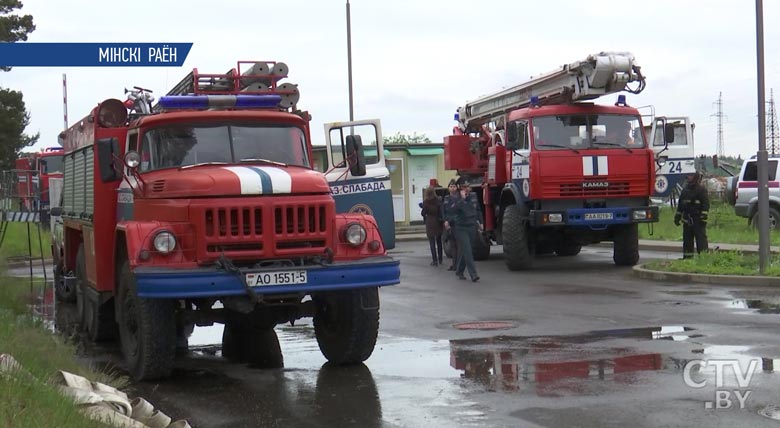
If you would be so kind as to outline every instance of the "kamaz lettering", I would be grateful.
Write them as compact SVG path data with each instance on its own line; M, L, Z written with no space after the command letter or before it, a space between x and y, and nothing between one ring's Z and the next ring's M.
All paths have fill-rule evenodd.
M582 187L587 189L596 188L608 188L610 183L606 182L582 182Z

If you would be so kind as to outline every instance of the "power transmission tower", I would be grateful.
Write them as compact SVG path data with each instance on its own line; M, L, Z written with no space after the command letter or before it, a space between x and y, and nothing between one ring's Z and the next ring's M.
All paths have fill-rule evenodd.
M722 104L722 92L720 92L719 96L717 101L713 103L717 106L717 113L710 115L717 117L718 122L717 127L717 152L718 158L723 158L724 154L723 126L723 120L725 116L723 113Z
M773 157L774 156L780 153L780 130L778 127L778 122L773 95L773 89L770 89L770 100L767 102L768 106L767 113L766 129L767 147Z

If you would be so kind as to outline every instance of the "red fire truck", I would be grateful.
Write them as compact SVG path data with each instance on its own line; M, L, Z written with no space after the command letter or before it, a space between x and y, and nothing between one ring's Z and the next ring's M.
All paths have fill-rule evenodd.
M297 110L298 86L278 81L286 77L287 67L277 62L242 62L223 75L192 72L154 105L150 91L137 87L129 92L128 100L107 99L62 135L65 146L63 204L61 211L64 226L63 289L72 289L83 328L94 341L118 336L129 372L136 379L160 378L172 372L175 351L195 325L225 324L221 350L225 358L268 366L283 365L274 325L313 316L317 341L324 356L335 364L365 361L373 351L378 331L379 287L400 283L399 262L387 256L374 217L359 213L338 214L325 175L313 170L308 112ZM366 173L360 137L343 132L350 172L354 177Z
M49 208L49 179L55 177L62 177L62 163L63 147L50 147L34 153L23 153L17 158L15 166L17 178L17 193L21 201L23 209L31 211L38 211L46 212ZM44 220L43 224L48 224Z
M638 260L638 223L657 222L659 208L649 205L654 186L655 162L653 151L646 142L640 112L626 104L624 95L620 95L615 105L604 106L581 102L619 91L638 93L645 87L644 78L630 53L600 53L562 67L525 83L481 98L458 109L453 135L445 137L445 166L468 178L477 191L483 210L485 232L476 240L475 258L487 258L492 240L502 245L506 263L510 270L530 269L535 254L555 252L558 256L573 256L580 252L581 246L602 241L614 241L614 262L618 265L635 265Z

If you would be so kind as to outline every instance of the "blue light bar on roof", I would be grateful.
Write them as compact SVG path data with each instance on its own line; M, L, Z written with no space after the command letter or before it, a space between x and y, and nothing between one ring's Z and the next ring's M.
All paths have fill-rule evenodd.
M281 95L267 94L269 95L186 95L164 96L160 98L159 103L162 108L167 109L193 109L217 107L250 108L268 108L277 107L281 101Z

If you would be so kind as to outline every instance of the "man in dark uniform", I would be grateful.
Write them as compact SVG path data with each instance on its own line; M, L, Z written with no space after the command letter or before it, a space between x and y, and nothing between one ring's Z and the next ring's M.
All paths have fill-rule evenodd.
M466 279L464 272L468 271L473 282L478 282L480 278L477 273L473 256L472 243L476 238L476 234L480 226L479 208L475 197L471 195L470 184L463 176L458 183L460 187L460 197L456 199L452 206L455 222L455 235L458 248L458 256L455 265L455 273L459 279Z
M451 179L448 186L449 194L445 196L442 204L444 224L446 231L445 241L449 241L448 244L450 244L452 249L451 253L452 259L452 263L448 270L453 272L456 268L457 256L458 250L454 231L455 223L454 212L453 210L455 201L460 198L457 181L455 179Z
M674 219L675 225L679 226L682 221L683 225L683 258L692 258L694 254L694 237L697 252L700 253L708 250L708 243L706 233L706 225L708 220L709 202L707 190L701 183L701 174L697 172L688 175L686 179L687 183L680 195L677 205L677 210Z

